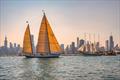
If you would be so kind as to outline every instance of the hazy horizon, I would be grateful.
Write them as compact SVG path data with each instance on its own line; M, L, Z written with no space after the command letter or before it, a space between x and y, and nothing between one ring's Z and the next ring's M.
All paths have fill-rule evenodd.
M107 38L108 40L112 32L112 34L114 38L115 44L118 43L120 44L120 0L74 0L50 0L24 0L0 0L0 46L2 46L4 42L4 38L6 34L7 37L9 42L14 42L20 44L22 47L24 33L27 26L26 21L28 21L30 26L31 34L33 34L34 35L35 45L37 44L39 30L41 22L43 15L42 10L45 10L46 15L54 33L60 45L62 43L66 45L71 43L72 41L76 42L76 38L79 37L80 39L84 39L84 33L91 34L91 38L92 42L94 40L93 36L96 35L96 41L98 41L98 33L100 36L100 41L103 46L104 46L104 42ZM87 39L89 39L89 37L87 34Z

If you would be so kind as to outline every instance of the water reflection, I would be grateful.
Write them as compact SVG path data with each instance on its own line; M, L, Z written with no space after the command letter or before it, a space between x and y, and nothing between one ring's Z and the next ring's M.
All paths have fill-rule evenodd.
M34 59L31 58L27 59L29 58L25 58L21 61L24 63L20 64L24 66L23 67L21 67L21 71L22 69L23 73L21 73L19 77L22 77L20 78L27 80L25 79L30 80L35 80L33 79L37 80L35 79L39 80L37 79L46 80L56 80L58 79L54 76L56 75L51 75L51 72L56 71L56 66L54 65L57 60L58 59L40 59L32 58Z

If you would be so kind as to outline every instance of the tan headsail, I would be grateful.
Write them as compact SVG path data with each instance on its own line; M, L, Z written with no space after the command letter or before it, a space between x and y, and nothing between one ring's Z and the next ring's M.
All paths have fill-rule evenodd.
M33 53L32 46L31 38L29 25L28 23L26 30L24 34L23 47L23 53L26 54L32 54Z
M41 54L46 54L60 52L61 50L61 49L55 36L53 32L47 19L45 14L44 12L44 16L43 16L40 28L39 33L37 47L37 52Z

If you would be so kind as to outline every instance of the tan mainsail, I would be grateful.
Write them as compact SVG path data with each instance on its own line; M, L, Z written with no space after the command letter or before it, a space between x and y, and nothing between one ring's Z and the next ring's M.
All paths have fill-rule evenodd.
M26 30L24 34L23 47L23 53L27 55L28 54L29 55L30 53L31 55L33 51L32 48L31 36L30 33L29 25L28 23Z
M44 16L43 16L40 28L39 33L37 47L37 53L44 54L56 53L61 51L61 49L58 43L58 41L57 41L55 36L53 32L47 19L45 14L44 12Z

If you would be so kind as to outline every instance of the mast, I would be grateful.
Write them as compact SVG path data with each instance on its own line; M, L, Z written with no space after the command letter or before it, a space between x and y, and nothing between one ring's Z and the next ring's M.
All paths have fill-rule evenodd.
M87 49L86 40L86 33L84 33L85 43L84 42L85 49L84 47L85 53L87 51L86 47Z
M37 48L37 53L39 53L43 55L44 54L49 53L49 48L48 43L49 45L48 36L47 26L47 22L46 18L45 13L44 13L41 23L39 31L38 39Z
M89 32L89 41L91 45L91 34Z
M46 20L46 16L44 11L43 9L43 13L45 17L45 22L47 34L48 42L49 53L51 53L50 47L50 43L48 33L48 29ZM47 52L47 54L48 54L48 53Z
M96 42L95 41L95 32L93 36L94 38L94 46Z

